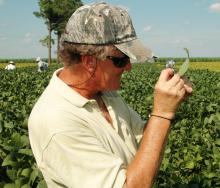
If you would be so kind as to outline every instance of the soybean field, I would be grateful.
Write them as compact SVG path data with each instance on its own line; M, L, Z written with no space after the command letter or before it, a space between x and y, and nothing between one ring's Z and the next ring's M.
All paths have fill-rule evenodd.
M220 72L206 69L201 70L197 69L190 69L186 74L189 79L193 84L193 95L188 98L180 107L172 124L171 130L165 150L164 156L161 167L153 188L220 188ZM47 72L38 73L35 66L18 68L14 71L6 71L0 68L0 91L1 89L0 101L0 188L34 188L32 187L42 188L46 187L45 183L41 174L37 168L29 143L27 125L29 114L34 104L48 83L54 70L61 66L59 65L52 65ZM156 82L163 67L156 64L134 64L131 72L123 74L121 90L119 92L127 103L141 115L143 119L147 121L153 105L153 89Z

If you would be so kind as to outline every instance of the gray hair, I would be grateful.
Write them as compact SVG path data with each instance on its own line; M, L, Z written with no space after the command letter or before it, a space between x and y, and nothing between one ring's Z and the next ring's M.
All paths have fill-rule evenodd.
M62 42L59 52L59 55L65 67L70 66L81 62L81 55L86 55L97 56L95 57L101 60L104 60L109 53L109 51L113 49L112 47L114 46L110 45L104 45L82 44L66 42Z

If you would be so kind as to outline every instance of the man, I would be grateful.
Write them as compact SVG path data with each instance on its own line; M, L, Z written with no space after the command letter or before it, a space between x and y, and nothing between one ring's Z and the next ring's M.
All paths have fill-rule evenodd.
M40 57L38 57L37 56L36 61L38 64L38 72L43 72L47 70L48 68L48 64L46 62L42 61Z
M64 68L56 70L48 86L33 108L29 120L29 133L31 146L38 165L43 174L49 188L61 187L82 188L128 188L151 187L160 164L163 151L170 127L171 121L174 117L176 109L184 98L192 92L192 88L186 85L182 79L170 69L163 70L155 87L154 96L154 105L148 123L143 122L137 113L127 106L116 90L120 89L120 80L123 72L131 70L130 59L140 61L151 57L151 51L143 47L137 38L128 13L121 8L104 3L95 3L97 4L86 5L76 10L67 23L65 31L61 39L61 48L60 55L64 64Z
M9 63L10 64L6 65L5 70L9 70L9 71L17 69L16 68L15 63L13 61L9 61Z

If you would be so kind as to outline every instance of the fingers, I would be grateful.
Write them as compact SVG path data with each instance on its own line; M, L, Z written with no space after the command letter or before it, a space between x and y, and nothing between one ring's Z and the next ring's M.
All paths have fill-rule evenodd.
M182 89L184 87L186 91L186 93L191 94L193 90L192 87L192 83L185 77L181 78L180 75L176 74L168 81L168 82L171 87L176 87L177 90Z
M178 82L173 87L175 91L178 95L179 96L184 100L185 99L190 95L192 94L192 90L193 91L191 82L188 79L187 82L183 79L180 78Z
M176 90L180 90L184 88L184 81L181 79L180 78L176 84L175 83Z
M174 74L174 73L173 69L169 68L165 69L164 69L161 73L158 81L161 82L165 82L169 80L170 80L170 79Z
M191 94L192 92L192 85L190 81L185 77L180 77L180 75L178 74L174 74L173 69L168 68L162 71L158 81L156 85L157 86L161 89L168 92L168 93L170 92L174 95L176 95L180 97L184 98ZM184 96L185 95L187 96Z
M191 86L186 84L184 84L184 87L187 93L190 94L191 94L193 90Z
M186 91L184 87L183 87L177 91L177 94L182 101L185 97Z
M174 74L173 70L168 68L162 71L157 83L156 83L154 91L154 101L153 112L157 112L155 113L158 114L164 115L164 117L173 117L177 109L183 100L192 93L192 89L191 85L187 81L187 84L178 74Z
M158 81L163 84L163 83L167 82L168 86L173 87L177 85L179 83L182 88L184 82L182 81L180 83L180 80L182 80L180 76L179 74L174 74L174 73L173 69L168 68L162 71Z
M175 74L168 82L168 84L172 87L176 85L178 82L179 84L180 79L181 79L179 75L177 74Z

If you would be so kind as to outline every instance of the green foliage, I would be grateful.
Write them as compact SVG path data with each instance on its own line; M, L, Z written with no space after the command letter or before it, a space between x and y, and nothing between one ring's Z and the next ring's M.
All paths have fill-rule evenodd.
M56 34L57 33L59 35L64 32L65 26L70 17L76 9L83 5L81 1L82 0L54 0L53 3L53 9L56 14L58 19L54 20L53 24L53 28Z
M0 171L0 187L8 188L33 187L37 187L38 183L43 179L40 172L36 166L30 146L28 136L27 127L28 117L33 106L37 98L42 92L48 83L50 78L51 72L43 73L38 73L36 67L32 68L21 68L14 71L10 71L0 70L0 88L1 92L0 99L0 163L1 166Z
M160 170L158 174L154 188L189 188L193 187L204 188L215 188L220 187L220 105L220 99L219 95L220 91L220 73L203 70L189 71L186 74L193 83L193 95L188 98L180 107L177 112L168 141ZM145 64L133 66L133 70L123 76L121 93L128 104L136 110L142 117L142 118L147 120L152 108L153 88L159 75L160 70L154 65Z
M57 52L59 52L59 41L61 34L64 30L67 22L69 18L76 9L82 5L82 4L81 0L39 0L38 3L39 7L39 11L37 12L33 12L33 13L36 17L41 18L43 19L47 27L48 31L48 36L46 36L46 38L41 40L40 42L48 47L48 63L50 66L51 62L51 45L53 40L51 39L51 35L52 31L56 31L54 33L58 35L58 39Z
M40 0L38 1L39 7L39 12L35 12L33 13L36 17L43 18L45 22L46 25L51 24L51 29L54 30L59 31L62 33L67 22L69 18L76 9L82 5L82 2L79 0Z
M186 48L183 49L186 51L187 55L187 57L185 61L181 66L182 67L180 67L178 72L180 76L184 76L184 75L187 71L189 67L189 61L190 63L189 54L189 50Z
M220 187L220 100L219 96L220 90L220 73L215 72L195 70L197 71L188 70L187 74L194 85L194 94L182 104L177 113L172 128L166 148L164 158L154 186L156 188L216 188ZM46 187L41 174L37 168L31 150L28 138L27 127L27 120L33 105L48 83L52 73L58 66L51 66L49 71L44 73L37 73L36 68L22 68L11 72L0 70L0 88L1 92L0 99L0 166L0 187L6 188L15 187L29 187L33 188L38 187ZM161 70L154 64L135 64L131 72L123 75L121 93L126 102L132 107L147 121L148 115L151 111L153 98L153 89Z
M49 41L50 43L49 38L49 36L47 36L44 38L39 40L39 41L43 46L48 47L49 47ZM51 38L51 44L53 44L54 46L55 42L54 39Z

